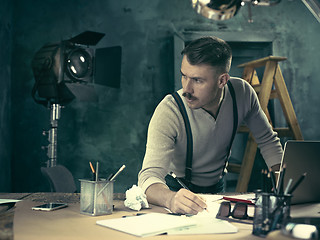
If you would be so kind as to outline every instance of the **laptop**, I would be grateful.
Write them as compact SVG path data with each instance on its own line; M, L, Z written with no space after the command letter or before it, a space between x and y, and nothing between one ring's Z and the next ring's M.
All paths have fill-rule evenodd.
M291 204L298 204L314 202L320 202L320 141L302 141L290 140L285 143L284 152L281 164L281 168L285 163L286 167L284 178L284 190L287 185L290 178L293 179L291 187L296 183L302 174L307 173L305 178L292 194Z

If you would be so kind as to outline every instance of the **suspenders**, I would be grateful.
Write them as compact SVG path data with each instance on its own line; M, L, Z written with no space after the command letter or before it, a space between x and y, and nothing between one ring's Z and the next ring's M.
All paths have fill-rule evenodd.
M185 107L181 98L177 92L175 92L172 94L178 105L181 113L182 114L185 125L186 132L187 138L187 149L186 162L185 175L185 179L188 183L191 182L192 169L193 141L191 128L188 117Z
M172 95L177 103L184 120L187 138L187 148L186 163L185 176L185 180L189 183L191 182L192 170L193 145L193 142L192 133L187 113L185 107L181 98L177 92L173 92ZM236 101L235 92L233 87L230 81L228 81L227 84L232 98L233 104L233 131L230 146L229 144L228 155L225 162L224 169L226 168L227 162L231 154L231 147L237 130L238 120L238 113Z

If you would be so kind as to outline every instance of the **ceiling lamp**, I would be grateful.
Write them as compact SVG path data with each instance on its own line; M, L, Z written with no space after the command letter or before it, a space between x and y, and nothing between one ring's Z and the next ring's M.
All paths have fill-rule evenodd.
M227 20L235 16L241 7L247 4L249 12L249 22L252 22L251 10L251 6L257 6L255 5L264 6L269 6L274 5L280 2L282 0L192 0L192 5L198 14L202 15L209 19L221 21L219 20Z
M302 1L313 15L317 20L320 24L320 0L302 0Z
M192 5L198 14L200 14L209 19L218 20L226 20L232 18L237 12L241 6L241 0L192 0Z

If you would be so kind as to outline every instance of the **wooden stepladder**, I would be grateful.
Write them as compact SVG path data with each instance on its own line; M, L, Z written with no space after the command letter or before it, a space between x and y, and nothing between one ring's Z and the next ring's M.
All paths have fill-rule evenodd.
M257 92L260 104L270 123L273 126L268 109L268 103L270 99L279 99L283 111L288 127L282 128L272 128L277 132L279 137L289 137L298 140L303 140L303 138L291 100L280 68L278 62L286 60L287 59L283 57L270 56L239 65L238 67L244 68L243 74L243 78L251 84L255 90ZM257 145L252 135L247 127L241 126L237 132L249 132L247 143L243 159L241 164L231 164L228 168L229 171L239 173L238 184L237 182L236 192L246 192L251 175L257 149ZM262 67L265 66L262 82L260 81L257 75L256 68Z

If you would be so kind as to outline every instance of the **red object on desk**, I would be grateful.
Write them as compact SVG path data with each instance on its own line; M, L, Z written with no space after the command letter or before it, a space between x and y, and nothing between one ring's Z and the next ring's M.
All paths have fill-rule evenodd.
M235 202L241 202L254 205L255 203L255 194L240 194L238 195L233 195L227 196L223 196L223 199L228 201Z

